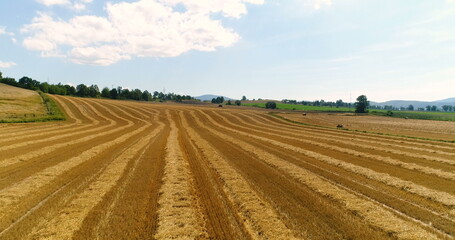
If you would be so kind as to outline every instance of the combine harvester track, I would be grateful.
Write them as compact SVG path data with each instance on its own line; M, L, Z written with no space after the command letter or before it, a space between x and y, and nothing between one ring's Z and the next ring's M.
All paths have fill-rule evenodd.
M199 107L191 105L160 104L53 96L68 118L65 122L10 124L0 127L0 239L455 239L455 144L339 130L305 125L300 125L271 116L265 112L245 109Z

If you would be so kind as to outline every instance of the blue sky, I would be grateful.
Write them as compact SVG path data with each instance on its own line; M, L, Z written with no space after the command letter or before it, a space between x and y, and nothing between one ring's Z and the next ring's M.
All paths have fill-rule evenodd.
M359 94L366 94L370 100L383 101L396 99L433 100L455 97L455 0L382 1L342 0L117 0L110 1L92 0L22 0L18 1L0 1L0 71L6 76L17 78L24 76L51 83L96 84L100 86L136 88L172 92L191 95L216 94L237 98L245 94L248 98L314 100L354 100Z

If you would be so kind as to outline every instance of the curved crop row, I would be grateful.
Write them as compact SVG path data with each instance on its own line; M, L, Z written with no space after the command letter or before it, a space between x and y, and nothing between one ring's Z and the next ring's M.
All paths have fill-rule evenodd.
M229 128L219 124L205 113L201 111L211 122L219 128L224 129L256 139L268 142L279 147L285 148L328 163L350 170L354 172L382 182L386 184L398 187L410 192L432 199L449 207L455 207L455 198L450 194L434 190L406 181L393 177L388 174L381 173L349 163L344 162L344 161L327 156L311 151L296 147L291 145L255 135Z
M449 239L455 236L455 194L451 183L455 180L453 144L324 128L295 124L266 114L262 111L177 104L153 103L99 99L52 96L66 113L67 121L0 126L0 179L0 239L367 239Z
M389 164L412 170L416 170L427 174L431 174L439 177L451 180L455 180L455 173L453 173L419 165L414 163L407 163L391 158L358 151L329 144L319 141L309 140L302 135L292 133L288 133L286 137L279 133L272 133L277 131L264 128L258 128L258 125L249 124L241 119L237 118L237 121L243 124L245 130L247 128L256 132L266 134L300 142L321 147L332 150L360 157L367 158L379 161ZM392 152L409 157L422 158L426 160L442 162L448 164L455 165L455 162L448 159L428 157L428 156L406 153L395 151L388 149L352 143L348 141L342 141L331 138L311 135L309 138L337 143L354 147L360 147L365 149ZM225 118L217 115L223 118L228 122ZM295 136L297 137L290 137Z
M239 213L242 217L247 230L249 231L253 239L263 238L258 235L259 232L265 239L293 239L293 233L284 225L276 214L269 205L265 202L253 191L249 185L227 162L211 145L210 143L205 140L187 123L186 116L180 114L182 119L183 125L191 138L199 148L203 149L203 153L210 159L210 163L215 170L225 182L224 190L228 195L230 201L234 203L241 212Z
M335 129L314 126L302 125L286 121L286 120L270 116L266 116L263 114L258 114L257 117L268 121L272 124L277 124L282 126L286 126L298 130L303 130L308 131L308 130L320 132L328 132L335 135L344 136L354 136L358 138L366 139L370 139L380 141L392 142L401 145L405 144L414 146L425 147L436 149L443 149L450 152L454 152L455 143L439 142L434 142L425 140L417 139L412 139L404 137L395 136L381 135L370 133L358 132L342 131Z
M385 141L377 141L360 138L357 136L347 135L349 136L340 136L329 133L318 132L306 131L298 131L291 135L307 136L311 137L316 136L323 136L348 142L349 143L354 142L358 142L363 144L367 143L369 147L377 146L379 145L389 147L387 148L376 148L384 151L401 154L401 151L394 151L393 148L399 148L408 150L412 152L418 151L420 152L424 152L431 155L438 154L448 156L455 156L455 152L449 152L441 150L437 150L433 148L428 148L412 146L407 146L402 144L383 142ZM247 118L248 118L248 121L258 125L271 128L270 122L259 121L257 117L252 116L248 116L244 114L238 114ZM291 129L278 125L274 125L274 129L286 130L288 131ZM239 116L233 115L231 116L239 118L237 117ZM244 123L247 121L243 121Z
M274 167L279 169L288 174L302 183L308 186L315 191L320 193L330 198L336 199L342 202L348 210L359 212L358 213L374 226L379 227L388 232L393 232L398 238L409 239L417 238L434 239L438 239L438 237L421 228L394 215L393 213L382 208L375 203L358 197L334 185L327 182L316 175L306 170L280 159L275 156L247 143L221 133L211 127L203 127L208 131L232 143L235 143L243 149L254 154L258 158ZM199 126L205 126L198 119ZM414 229L414 232L409 232L409 229Z

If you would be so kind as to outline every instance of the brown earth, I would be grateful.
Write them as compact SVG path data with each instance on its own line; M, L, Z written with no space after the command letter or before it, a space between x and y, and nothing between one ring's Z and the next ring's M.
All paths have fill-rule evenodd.
M455 141L455 122L444 121L409 119L376 116L364 115L356 115L348 113L318 113L317 112L304 114L300 113L280 113L278 115L294 121L321 126L336 128L336 126L340 124L344 126L344 128L370 132L390 134L433 139Z
M0 239L350 239L453 239L455 235L455 144L451 143L347 131L295 124L272 116L263 111L240 108L226 108L173 104L160 104L53 96L68 116L67 122L8 124L0 126ZM311 118L315 125L333 124L324 118ZM425 132L437 135L439 130L428 128ZM388 124L388 128L401 126Z

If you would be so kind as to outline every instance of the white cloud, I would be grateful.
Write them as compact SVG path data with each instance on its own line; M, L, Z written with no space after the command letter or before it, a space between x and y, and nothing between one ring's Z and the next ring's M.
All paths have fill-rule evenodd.
M42 4L47 6L58 5L65 5L70 4L69 0L35 0L38 2Z
M35 0L38 2L46 6L51 6L58 5L67 7L70 9L78 11L81 11L86 9L86 4L93 2L93 0L76 0L71 2L70 0Z
M198 14L203 13L205 14L221 12L224 16L228 17L239 18L243 15L247 13L247 11L245 3L256 4L262 4L265 2L262 0L202 0L162 0L162 2L171 6L176 6L180 4L184 5L189 12Z
M77 3L73 4L72 8L75 10L80 11L80 10L84 10L86 9L86 5L81 3Z
M71 7L73 10L80 11L84 10L88 7L86 5L92 2L92 0L77 0L79 1L74 1L73 5Z
M14 38L15 34L11 32L7 32L5 27L1 27L0 25L0 35L6 35L10 36L11 40L14 44L18 41Z
M6 31L6 27L4 27L0 26L0 35L5 35L14 36L15 34L11 32Z
M17 65L16 63L12 62L4 62L0 61L0 68L9 68Z
M332 4L332 0L304 0L303 3L305 7L310 7L316 10L317 10L325 6L330 7Z
M135 57L172 57L180 55L191 50L208 51L213 51L220 47L229 47L239 40L239 36L232 30L222 26L221 20L211 19L212 13L221 13L227 17L237 18L246 13L246 3L257 4L263 4L262 0L210 0L205 1L187 0L140 0L135 2L122 2L114 4L108 3L106 7L107 17L89 16L77 16L67 21L53 18L47 14L41 13L21 29L22 33L28 35L23 41L23 45L30 50L40 51L42 56L54 57L61 56L69 58L72 62L80 64L108 65ZM184 11L178 11L174 9L178 5L184 5ZM81 0L86 4L92 0Z
M121 60L130 59L130 56L122 54L122 50L117 47L113 46L102 46L100 47L90 47L74 48L70 51L70 55L74 63L81 64L87 64L105 66L113 64Z

